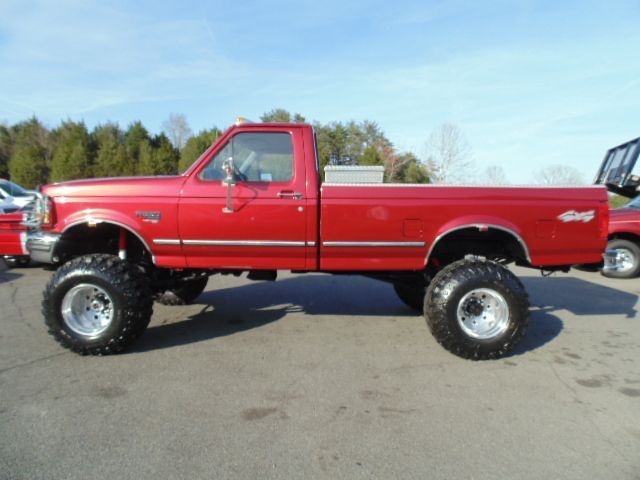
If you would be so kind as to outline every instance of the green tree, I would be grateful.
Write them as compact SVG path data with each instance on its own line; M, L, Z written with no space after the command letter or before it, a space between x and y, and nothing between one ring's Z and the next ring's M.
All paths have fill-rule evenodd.
M194 136L190 137L185 146L181 152L179 163L179 171L183 172L187 170L195 160L197 160L208 147L218 140L221 135L221 131L215 127L210 130L205 130Z
M18 145L15 149L9 165L12 180L17 183L27 188L34 188L47 182L48 170L46 159L46 149L36 144L31 145Z
M359 165L370 165L372 166L383 165L383 161L382 157L375 146L372 145L366 148L363 153L359 160Z
M13 141L10 130L5 124L0 124L0 177L5 178L9 176L9 164L11 157L13 146Z
M156 158L155 151L151 144L148 140L143 140L139 145L139 159L137 167L137 174L142 175L155 175L157 167L156 164Z
M402 177L401 181L404 183L414 183L419 184L426 183L430 183L430 179L428 170L426 167L414 154L407 153L408 159L402 172Z
M298 113L292 114L286 110L281 108L275 108L270 111L263 114L260 118L261 122L266 123L305 123L306 120L305 117Z
M52 133L55 137L55 146L51 169L51 180L55 182L83 178L87 178L92 176L91 166L92 162L91 139L84 123L68 121L64 123Z
M28 120L14 125L10 129L13 142L9 164L9 172L12 180L29 188L46 183L48 179L52 149L48 131L35 116Z
M130 124L125 134L125 144L127 148L127 153L132 162L127 174L133 175L138 171L140 159L140 150L144 142L150 142L150 137L148 132L140 121L136 121Z
M609 197L609 203L611 208L619 208L625 205L629 202L630 199L626 197L615 194L610 194Z
M178 173L179 152L172 144L168 137L164 134L160 134L153 139L153 144L155 151L155 165L154 174L167 175L174 175Z
M100 142L94 168L95 175L99 177L113 177L131 175L135 173L135 165L129 156L125 145L119 141L118 133L118 129L112 128L104 128L99 133Z

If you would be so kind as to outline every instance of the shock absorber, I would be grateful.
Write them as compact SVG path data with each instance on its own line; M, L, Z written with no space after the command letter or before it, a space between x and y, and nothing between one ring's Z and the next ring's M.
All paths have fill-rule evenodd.
M120 228L119 235L119 240L118 255L120 259L125 260L126 260L127 256L127 232L124 228Z

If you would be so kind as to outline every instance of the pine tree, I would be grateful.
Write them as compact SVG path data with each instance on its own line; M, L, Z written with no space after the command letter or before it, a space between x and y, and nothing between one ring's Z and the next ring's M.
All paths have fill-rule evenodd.
M221 132L216 128L211 129L213 130L203 131L189 139L181 153L179 164L179 171L182 172L186 171L194 161L198 159L206 149L210 146L221 136Z
M51 142L48 131L35 116L30 119L12 126L10 132L14 142L11 151L11 158L9 162L9 172L12 180L28 188L33 188L39 185L47 183L51 154Z
M128 155L127 148L119 142L116 136L112 134L106 134L102 136L102 140L100 144L97 157L94 168L95 175L99 177L115 177L135 174L135 164Z
M156 168L153 174L166 175L175 175L178 171L179 153L177 149L173 147L172 143L165 134L160 134L154 138L153 144L155 148L155 160Z
M130 125L125 134L125 144L127 148L127 153L132 162L127 174L132 175L138 171L140 158L140 150L143 142L150 142L150 137L148 132L139 120L130 124Z
M137 173L140 175L155 175L157 167L155 163L155 152L151 144L148 140L143 140L139 145L139 158L137 168Z
M9 128L5 125L0 125L0 178L5 178L9 176L9 164L13 147L13 140Z
M383 161L380 154L375 146L368 146L364 151L359 161L359 165L383 165Z
M27 188L34 188L47 182L48 170L46 160L46 150L43 146L35 145L20 145L16 148L9 164L11 179L15 182Z
M90 139L89 134L84 123L76 123L69 121L63 123L53 134L56 138L55 152L53 157L51 169L51 180L55 182L83 178L88 178L92 176L91 167L92 160L90 149Z

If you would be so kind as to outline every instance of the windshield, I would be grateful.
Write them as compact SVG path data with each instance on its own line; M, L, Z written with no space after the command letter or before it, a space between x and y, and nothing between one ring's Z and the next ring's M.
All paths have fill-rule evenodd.
M9 195L14 197L29 196L31 195L20 186L12 182L8 181L0 181L0 188L5 191Z
M638 196L622 207L625 208L640 209L640 196Z

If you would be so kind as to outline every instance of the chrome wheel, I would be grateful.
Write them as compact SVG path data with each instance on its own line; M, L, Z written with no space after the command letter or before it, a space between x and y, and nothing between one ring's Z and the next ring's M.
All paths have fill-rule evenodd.
M615 248L616 256L616 260L615 260L618 273L619 272L626 272L631 270L635 267L636 263L636 259L634 254L631 250L624 248Z
M86 337L96 337L105 331L109 326L113 319L113 301L107 292L97 285L87 284L79 284L68 291L63 298L61 308L63 319L65 323L71 330L79 335Z
M509 324L509 319L510 315L508 303L502 295L495 290L483 288L479 288L471 291L464 295L458 304L457 311L457 320L460 327L466 335L473 338L486 340L499 336L506 331Z

